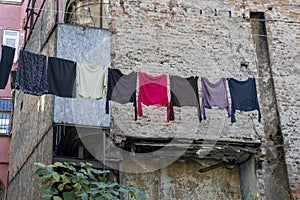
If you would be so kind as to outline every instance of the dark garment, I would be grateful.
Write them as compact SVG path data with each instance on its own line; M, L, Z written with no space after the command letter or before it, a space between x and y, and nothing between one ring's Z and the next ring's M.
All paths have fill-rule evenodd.
M20 50L18 65L18 68L16 80L16 87L21 89L24 93L35 95L41 95L47 93L48 91L47 75L46 56L36 54L26 51Z
M5 89L9 76L12 66L14 58L15 50L15 48L10 47L6 46L2 46L1 62L0 65L0 89Z
M232 105L231 112L231 123L232 123L236 122L235 113L236 110L247 111L259 110L258 111L258 120L260 123L261 119L261 114L258 101L257 94L255 78L249 78L245 81L239 81L232 78L231 77L228 81L231 98Z
M109 114L109 101L112 100L117 102L123 104L131 102L133 103L135 116L135 120L137 120L137 111L136 92L137 76L136 72L132 72L128 75L124 75L119 69L109 69L108 72L108 85L107 89L106 110L106 114Z
M75 84L76 76L76 63L73 61L66 60L58 58L53 57L49 57L48 60L48 90L50 94L53 94L62 97L76 97L76 88Z
M174 120L175 118L174 113L173 106L179 106L177 107L186 106L192 106L197 107L198 111L198 118L200 123L202 119L201 115L199 99L198 88L198 81L199 77L194 77L184 78L177 76L170 76L170 87L171 91L170 110L170 120Z
M15 69L11 70L11 74L10 72L11 78L11 84L10 82L11 86L11 89L15 89L16 85L16 79L17 73L17 69Z
M211 109L215 107L219 109L223 109L227 108L228 116L230 116L230 106L229 106L227 90L226 84L226 80L225 78L221 78L217 83L211 83L207 78L203 77L201 78L202 94L202 110L203 118L206 119L205 107L206 108Z

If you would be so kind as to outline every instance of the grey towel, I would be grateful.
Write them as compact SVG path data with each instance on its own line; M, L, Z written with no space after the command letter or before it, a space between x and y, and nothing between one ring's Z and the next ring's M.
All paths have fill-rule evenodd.
M130 102L132 102L134 107L135 116L135 120L137 120L137 111L136 96L136 92L137 76L136 72L132 72L128 75L124 75L119 69L109 69L108 74L108 84L107 91L106 108L106 112L108 115L109 111L109 101L112 100L117 102L123 104Z
M170 120L175 120L173 106L193 106L198 108L198 115L199 121L200 123L202 119L201 115L199 99L198 88L198 78L200 77L194 77L184 78L177 76L170 76L171 99L170 104Z

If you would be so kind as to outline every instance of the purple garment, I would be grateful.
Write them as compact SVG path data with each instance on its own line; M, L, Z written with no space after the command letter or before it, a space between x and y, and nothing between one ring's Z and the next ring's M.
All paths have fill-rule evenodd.
M207 78L203 77L201 78L202 90L202 110L203 118L206 119L206 117L205 108L206 108L210 109L215 107L219 109L227 109L228 115L230 118L230 106L229 106L227 90L226 85L226 79L222 78L216 83L215 84L210 82Z

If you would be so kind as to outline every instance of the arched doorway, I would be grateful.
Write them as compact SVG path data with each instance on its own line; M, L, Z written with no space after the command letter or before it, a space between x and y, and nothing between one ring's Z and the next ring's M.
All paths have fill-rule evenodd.
M104 28L108 28L108 23L106 18L108 10L109 1L107 0L68 0L66 6L65 11L66 13L64 18L64 22L68 24L78 25L82 26L91 27Z

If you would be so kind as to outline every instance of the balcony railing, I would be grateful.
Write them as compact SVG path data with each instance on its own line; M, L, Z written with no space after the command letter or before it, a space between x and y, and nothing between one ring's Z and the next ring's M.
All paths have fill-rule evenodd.
M47 15L54 15L55 19L55 24L60 23L67 23L84 26L100 28L101 29L108 29L107 13L108 11L109 0L97 0L92 4L90 3L85 5L79 5L82 1L70 1L64 9L63 6L62 0L29 0L27 6L26 13L27 13L24 26L25 34L25 42L24 47L26 46L26 42L30 37L40 17L45 13ZM94 18L95 24L86 24L88 16ZM91 7L93 10L95 6L99 7L99 12L92 12L93 14L87 12ZM48 3L53 3L50 9L46 8ZM79 20L80 17L85 18L85 20ZM42 20L48 20L46 18ZM100 13L96 15L95 13Z
M41 3L39 0L37 4L37 0L29 0L27 5L26 12L25 27L24 25L25 35L25 45L23 46L26 46L26 42L29 38L30 37L35 26L39 17L41 14L45 4L47 0L43 0Z

